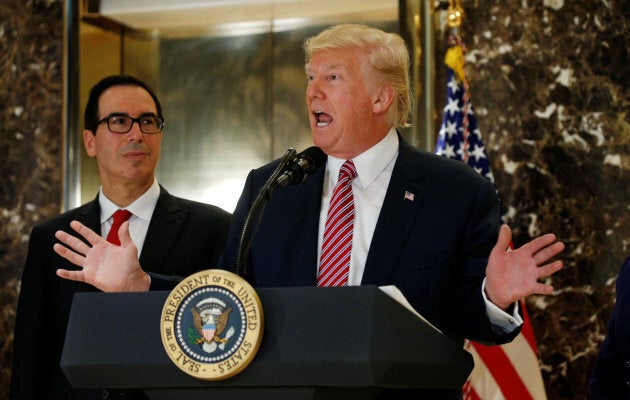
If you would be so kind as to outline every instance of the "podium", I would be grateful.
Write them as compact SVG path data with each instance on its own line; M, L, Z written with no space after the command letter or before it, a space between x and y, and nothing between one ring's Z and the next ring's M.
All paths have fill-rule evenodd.
M72 385L83 388L141 388L150 399L201 398L246 399L370 399L381 389L461 388L473 367L472 357L457 343L444 336L375 286L321 288L307 287L257 289L265 315L264 335L257 355L248 367L239 374L222 381L203 381L187 375L172 363L163 347L160 334L160 318L164 302L170 292L124 293L77 293L74 298L60 366Z

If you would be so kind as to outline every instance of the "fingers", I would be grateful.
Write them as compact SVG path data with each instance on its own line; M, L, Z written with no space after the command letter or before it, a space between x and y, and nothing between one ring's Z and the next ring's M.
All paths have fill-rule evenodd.
M520 253L530 255L536 265L542 265L563 251L565 247L564 243L556 241L557 237L553 234L549 233L536 238L522 246L518 250Z
M548 295L554 292L554 287L553 286L540 283L538 283L533 289L533 294Z
M78 266L82 267L85 259L83 255L77 253L60 244L57 243L53 245L53 250L59 255L65 259Z
M543 248L532 256L537 265L541 265L554 257L563 251L565 247L564 243L560 242L555 242Z
M500 228L498 237L496 247L502 251L505 251L510 245L512 239L512 235L511 230L509 226L505 224L503 224Z
M83 237L93 246L98 243L105 240L98 234L78 221L75 220L70 223L70 225L73 229Z
M556 241L556 236L551 233L537 237L524 245L520 247L520 250L529 252L530 254L534 255L543 249L550 245Z
M60 230L55 233L55 236L58 240L66 245L74 251L81 254L86 254L90 247L84 242L76 237L69 234ZM58 254L64 256L64 255L58 252ZM59 247L65 248L63 245Z
M64 279L82 282L85 282L83 271L72 271L61 269L57 269L56 272L57 276L58 276Z
M122 246L126 246L130 243L133 244L129 232L129 222L125 221L120 226L118 234L120 239L121 245Z
M546 278L552 275L558 271L562 269L563 265L562 261L555 261L551 263L537 268L538 278L538 279L545 278Z

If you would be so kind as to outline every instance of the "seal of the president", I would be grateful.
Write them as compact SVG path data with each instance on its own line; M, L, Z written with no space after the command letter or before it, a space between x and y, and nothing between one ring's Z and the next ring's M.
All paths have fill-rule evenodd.
M264 325L264 317L260 299L251 285L239 276L224 270L212 269L198 272L186 278L173 289L165 301L161 316L161 336L164 347L171 360L182 371L196 378L207 380L220 380L234 376L246 368L255 356L261 344Z

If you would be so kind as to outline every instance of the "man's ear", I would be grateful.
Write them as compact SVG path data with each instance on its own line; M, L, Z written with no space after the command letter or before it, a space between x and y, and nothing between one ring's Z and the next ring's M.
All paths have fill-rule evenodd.
M85 148L87 153L90 157L94 157L96 156L96 152L95 133L90 130L84 130L83 133L83 139Z
M376 114L381 114L386 113L391 105L395 98L395 91L393 87L389 86L383 86L378 90L377 95L373 104L373 112Z

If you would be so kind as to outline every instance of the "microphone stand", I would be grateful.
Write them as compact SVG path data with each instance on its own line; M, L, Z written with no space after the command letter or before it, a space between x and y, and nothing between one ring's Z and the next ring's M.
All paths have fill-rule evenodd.
M259 191L246 216L240 237L238 250L236 258L236 271L239 276L244 277L247 272L246 265L247 255L250 249L251 242L255 233L249 234L251 227L253 218L258 215L257 223L261 220L263 208L259 214L259 209L265 206L276 186L274 184L289 162L295 158L296 152L294 148L289 148L281 159L279 164L272 174Z

